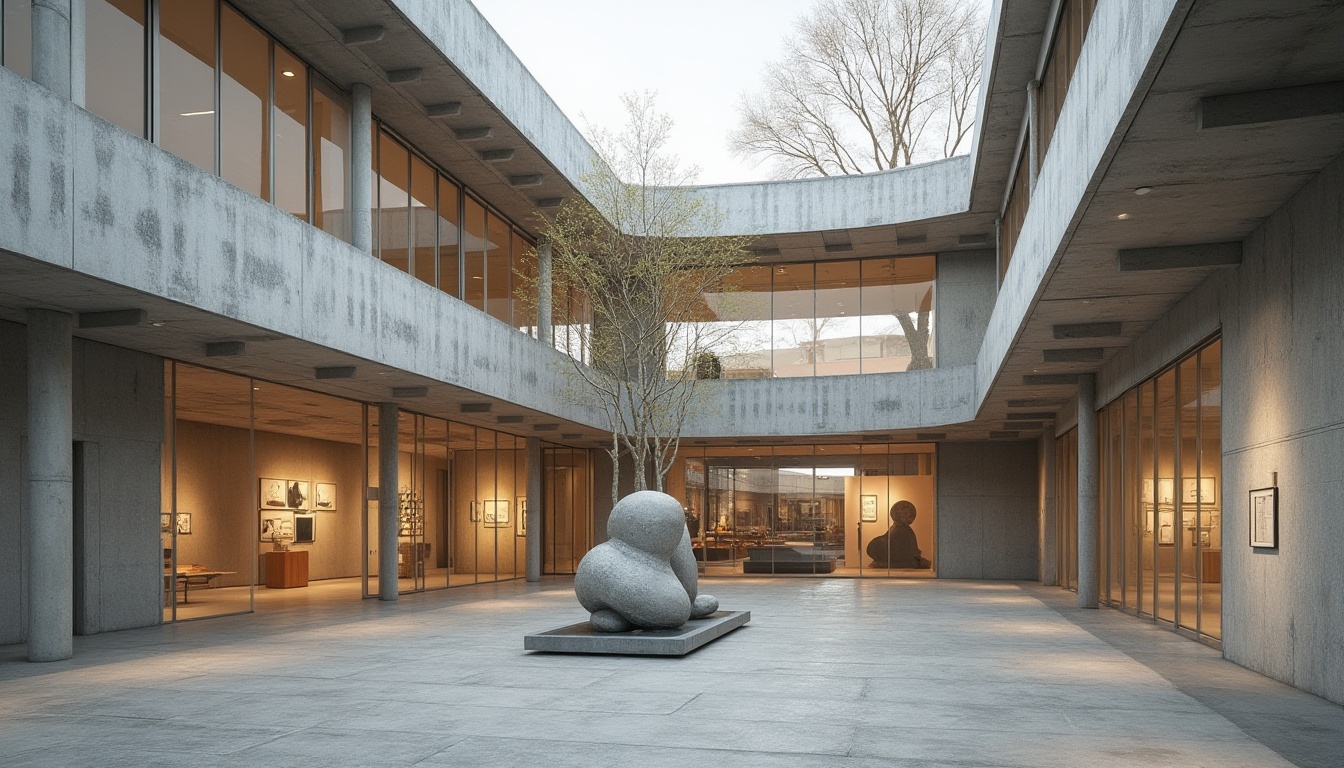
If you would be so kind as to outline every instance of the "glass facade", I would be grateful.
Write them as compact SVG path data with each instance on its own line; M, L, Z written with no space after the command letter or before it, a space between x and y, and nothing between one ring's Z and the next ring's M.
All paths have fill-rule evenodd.
M696 330L716 358L723 378L754 378L857 374L930 368L935 364L933 325L936 272L935 256L919 256L740 267L724 281L721 291L708 293L697 322L706 326Z
M1221 639L1222 482L1221 469L1221 342L1215 339L1115 400L1099 412L1099 585L1101 600L1114 606L1173 625L1186 633L1216 642ZM1057 440L1058 559L1061 586L1077 589L1076 510L1076 429Z
M379 486L378 408L314 392L170 361L165 364L165 430L162 469L162 538L166 621L259 610L263 586L278 588L270 561L303 552L303 582L321 582L352 597L377 595L379 577L378 501L367 501L365 489ZM408 592L516 578L525 575L529 464L524 437L408 412L398 414L398 592ZM547 573L572 573L593 543L591 458L588 450L543 445L543 549Z
M680 452L667 479L667 492L683 502L697 560L707 575L807 573L861 576L934 576L936 564L935 447L927 444L821 445L684 447Z
M87 108L127 131L140 136L146 136L146 0L85 0L86 28L97 33L86 35L86 82L85 95Z

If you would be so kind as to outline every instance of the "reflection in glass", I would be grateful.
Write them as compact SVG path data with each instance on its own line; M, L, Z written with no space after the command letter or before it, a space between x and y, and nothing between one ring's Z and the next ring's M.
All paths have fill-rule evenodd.
M145 0L85 0L86 28L91 31L85 35L85 97L87 109L137 136L145 136L145 49Z
M512 324L511 292L512 288L511 271L512 267L511 244L511 234L509 224L490 212L487 217L487 271L486 282L488 314L508 324Z
M31 78L31 3L27 0L3 0L3 36L0 47L3 51L3 66L25 78Z
M436 225L437 220L436 199L437 176L434 170L419 157L411 155L411 185L410 212L411 240L413 251L412 271L417 278L431 286L436 286L436 262L435 245L437 240Z
M515 231L511 237L512 259L512 268L515 294L526 283L519 280L535 280L536 255L531 252L531 246ZM513 325L534 338L537 336L536 309L532 302L521 300L515 295L513 303Z
M386 133L379 133L379 214L380 228L379 252L381 260L403 271L409 271L409 151Z
M264 34L226 4L221 4L220 10L222 63L220 131L221 177L255 196L271 201L269 159L270 69L270 42Z
M1157 490L1155 482L1156 460L1154 429L1154 407L1153 402L1154 382L1150 381L1141 385L1138 392L1139 451L1138 451L1142 524L1140 540L1140 561L1139 566L1140 582L1138 611L1152 615L1154 603L1154 570L1156 555Z
M861 326L864 354L861 372L868 373L911 370L932 367L934 362L933 331L933 297L935 281L936 259L932 256L874 259L862 261L862 311Z
M312 90L313 129L312 134L313 169L314 225L332 235L348 242L351 236L349 229L350 190L349 185L350 115L345 106L327 92L325 86L320 85Z
M275 49L273 143L275 178L275 205L302 220L308 221L307 129L308 125L308 72L305 66L290 53L276 44Z
M460 189L446 177L440 176L438 182L438 287L442 291L456 297L461 297L461 290L459 282L459 242L460 236L459 219Z
M1200 574L1198 467L1198 442L1199 408L1197 358L1193 356L1179 364L1177 371L1177 417L1176 450L1178 470L1175 475L1178 480L1176 487L1177 554L1176 583L1178 608L1176 621L1182 626L1198 630L1198 589Z
M464 300L470 305L480 310L485 310L486 268L485 258L486 244L486 216L484 207L469 195L465 200L464 245Z
M181 0L162 4L159 8L159 143L165 149L213 174L216 165L215 150L216 106L215 87L216 45L215 0Z
M1180 524L1175 501L1176 480L1175 448L1176 370L1170 370L1158 377L1156 384L1157 487L1157 522L1156 597L1155 604L1159 618L1169 621L1175 621L1175 583L1177 536Z
M862 339L860 328L860 263L856 261L817 262L815 277L815 354L817 375L858 374L860 370Z
M1221 473L1221 345L1220 339L1201 350L1198 355L1199 381L1199 473L1208 490L1202 494L1200 513L1200 534L1208 536L1208 546L1202 554L1200 608L1200 632L1215 639L1221 639L1221 589L1223 516L1227 511L1225 504L1226 494Z
M810 376L815 374L821 331L815 314L814 293L814 264L781 265L775 267L773 278L772 369L775 377Z

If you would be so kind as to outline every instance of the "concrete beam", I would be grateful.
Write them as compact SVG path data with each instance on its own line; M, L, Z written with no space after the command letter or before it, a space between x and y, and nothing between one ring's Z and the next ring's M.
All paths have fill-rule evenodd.
M1104 348L1070 348L1068 349L1049 349L1043 350L1043 362L1049 363L1062 362L1100 362L1104 355Z
M215 357L238 356L245 354L246 348L245 342L237 341L224 341L222 342L213 342L205 344L205 353L207 357Z
M1234 266L1242 264L1242 242L1230 242L1130 249L1119 250L1117 256L1117 266L1119 272Z
M349 46L368 44L381 41L385 34L385 28L381 26L370 26L340 30L342 43Z
M1198 129L1202 130L1253 125L1298 119L1344 114L1344 80L1321 83L1205 97L1200 100L1198 111Z
M127 309L96 312L86 312L78 314L78 328L85 329L138 326L147 322L148 314L144 309Z
M1122 324L1118 322L1092 322L1090 323L1066 324L1058 324L1053 326L1053 338L1057 340L1089 338L1118 337L1122 332Z

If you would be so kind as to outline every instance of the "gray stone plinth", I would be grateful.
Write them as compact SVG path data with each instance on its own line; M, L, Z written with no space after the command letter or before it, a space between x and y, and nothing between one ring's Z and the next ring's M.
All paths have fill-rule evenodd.
M595 630L587 620L557 629L524 636L524 650L559 653L669 656L683 656L748 623L751 617L749 611L719 611L704 618L690 620L677 629L653 630L636 630L620 633L606 633Z

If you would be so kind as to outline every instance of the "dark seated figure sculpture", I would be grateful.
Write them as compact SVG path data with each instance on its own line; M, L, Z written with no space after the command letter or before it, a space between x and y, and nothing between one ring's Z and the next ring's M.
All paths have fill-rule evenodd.
M901 500L892 505L890 512L892 524L888 531L870 541L866 548L866 553L872 560L872 567L882 568L927 569L931 567L931 561L921 557L916 535L909 524L916 518L916 509L912 502Z

